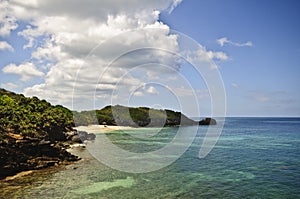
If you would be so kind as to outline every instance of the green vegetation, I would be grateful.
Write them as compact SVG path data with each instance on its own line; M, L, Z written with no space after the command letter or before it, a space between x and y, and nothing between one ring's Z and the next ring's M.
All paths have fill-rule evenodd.
M13 175L21 171L43 168L54 165L78 160L79 158L69 153L65 149L65 141L74 142L81 141L82 137L86 139L95 139L95 134L90 135L85 132L76 132L73 128L75 120L76 125L104 124L111 125L118 125L138 127L147 127L187 125L208 125L216 122L210 118L206 118L205 120L198 122L191 120L179 112L175 112L170 110L160 110L144 107L135 108L122 106L118 105L114 106L108 106L100 110L76 112L73 112L66 108L60 105L54 106L44 100L40 100L36 97L28 98L21 94L16 94L0 88L0 179L9 175Z
M100 124L115 125L132 126L136 127L141 126L153 126L151 127L160 126L191 125L197 124L195 122L179 112L175 112L170 110L161 110L144 107L140 107L136 108L117 105L115 106L107 106L101 110L91 111L74 112L74 119L77 126L82 125Z
M101 110L85 111L80 112L72 111L59 105L53 106L44 100L40 100L36 97L28 98L21 94L16 94L0 88L0 140L2 139L4 134L9 132L21 135L27 137L41 138L47 140L64 140L65 136L64 132L71 131L75 121L76 126L83 125L100 124L142 127L146 126L150 127L161 126L192 125L199 124L181 113L168 110L161 110L144 107L133 108L118 105L114 106L107 106Z
M20 94L16 94L12 92L7 91L3 89L0 89L0 138L2 138L4 133L8 132L22 135L28 137L42 138L52 140L61 140L65 138L63 132L71 129L74 124L73 120L73 116L71 111L59 105L57 106L53 106L49 103L44 100L39 100L37 97L27 98Z

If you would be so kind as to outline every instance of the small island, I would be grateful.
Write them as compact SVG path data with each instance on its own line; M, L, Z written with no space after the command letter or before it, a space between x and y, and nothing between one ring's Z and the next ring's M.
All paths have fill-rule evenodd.
M0 88L0 179L13 175L22 171L34 170L62 164L68 164L81 158L69 153L66 149L75 143L81 143L85 140L92 140L96 137L94 134L76 130L74 126L84 126L96 124L101 124L115 126L144 127L160 127L164 126L168 127L177 126L204 125L216 125L216 120L209 118L199 121L194 121L181 113L170 110L161 110L144 107L133 108L119 105L109 106L99 110L83 111L79 112L70 110L62 106L58 105L54 106L45 100L41 100L36 97L28 98L21 94L17 94Z

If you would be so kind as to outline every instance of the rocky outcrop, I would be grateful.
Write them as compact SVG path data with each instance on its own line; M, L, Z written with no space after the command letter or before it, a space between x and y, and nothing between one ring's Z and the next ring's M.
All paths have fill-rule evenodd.
M73 130L73 131L66 133L66 137L69 141L77 143L81 143L87 140L89 141L91 140L95 140L96 136L96 135L92 133L88 133L84 131L79 131Z
M199 125L216 125L217 123L215 119L211 118L206 118L204 119L200 121L199 120Z
M57 141L53 142L49 140L41 140L37 138L24 137L18 134L8 133L3 135L2 139L0 142L0 179L4 178L4 177L13 175L19 172L24 171L43 168L60 164L67 164L67 163L79 160L80 158L69 153L65 149L69 146L66 143Z
M59 164L78 160L79 158L67 152L66 149L69 145L76 142L81 143L86 140L93 140L97 136L84 132L78 132L73 129L74 123L72 111L60 105L53 106L45 100L41 100L36 97L28 98L21 94L17 94L0 88L0 178L23 171L42 168Z

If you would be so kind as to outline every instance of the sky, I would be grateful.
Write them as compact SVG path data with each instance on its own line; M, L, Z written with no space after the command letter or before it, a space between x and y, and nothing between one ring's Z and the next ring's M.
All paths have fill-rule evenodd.
M138 1L104 0L100 1L90 0L85 1L73 0L46 0L42 1L0 0L0 87L29 96L37 96L54 104L61 104L74 110L85 110L103 107L108 104L118 104L134 106L149 106L157 108L166 108L181 111L190 116L216 115L237 116L300 116L300 4L297 0L278 1L268 0L226 0L168 0Z

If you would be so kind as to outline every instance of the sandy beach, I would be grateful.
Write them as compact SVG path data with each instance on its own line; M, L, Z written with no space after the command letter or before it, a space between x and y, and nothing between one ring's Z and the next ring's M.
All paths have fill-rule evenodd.
M76 130L81 131L85 131L91 133L97 134L98 133L106 133L118 130L124 130L133 129L133 127L125 126L118 126L102 125L90 125L88 126L81 126L75 127Z

